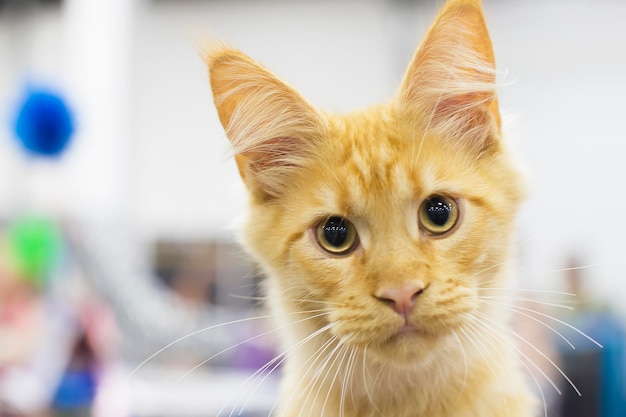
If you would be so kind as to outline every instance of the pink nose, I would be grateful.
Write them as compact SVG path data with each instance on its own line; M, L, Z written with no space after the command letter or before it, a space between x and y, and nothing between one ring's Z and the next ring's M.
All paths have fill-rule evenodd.
M417 296L421 294L425 288L425 286L422 282L416 281L406 283L401 286L384 288L380 289L374 296L379 300L387 304L400 315L405 317L413 310Z

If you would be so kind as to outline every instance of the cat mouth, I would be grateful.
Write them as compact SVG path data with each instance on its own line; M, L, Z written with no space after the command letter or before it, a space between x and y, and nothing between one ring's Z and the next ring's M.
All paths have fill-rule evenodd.
M422 338L430 338L434 336L433 334L429 332L425 329L409 323L405 323L394 333L390 339L391 342L407 338L411 338L415 337Z
M409 324L403 324L391 335L374 349L371 350L378 358L386 363L403 367L417 365L424 362L431 355L440 339L436 334L421 326Z
M397 331L396 336L401 336L407 334L413 334L420 333L420 331L416 326L406 323L408 324L405 324Z

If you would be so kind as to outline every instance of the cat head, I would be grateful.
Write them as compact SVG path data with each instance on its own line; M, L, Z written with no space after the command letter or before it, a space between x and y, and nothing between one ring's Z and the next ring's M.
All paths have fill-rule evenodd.
M437 344L449 337L481 308L476 297L484 286L496 287L507 261L515 213L522 196L519 177L510 160L501 137L501 124L496 94L496 75L492 45L478 1L449 1L440 12L414 56L395 97L386 103L340 116L319 111L290 86L240 51L226 47L215 48L207 57L211 83L219 118L234 149L237 166L250 196L250 212L244 234L247 247L270 277L276 303L284 313L325 310L312 321L317 329L327 325L329 333L346 343L408 360L417 355L425 355Z

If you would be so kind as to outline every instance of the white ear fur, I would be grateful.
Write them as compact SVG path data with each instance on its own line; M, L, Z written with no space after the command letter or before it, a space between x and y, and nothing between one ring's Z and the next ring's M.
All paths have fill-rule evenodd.
M216 107L222 124L233 147L241 176L249 189L265 197L275 197L280 195L290 177L290 171L304 164L306 158L324 125L323 117L298 93L260 65L239 51L229 48L222 48L208 55L209 74Z

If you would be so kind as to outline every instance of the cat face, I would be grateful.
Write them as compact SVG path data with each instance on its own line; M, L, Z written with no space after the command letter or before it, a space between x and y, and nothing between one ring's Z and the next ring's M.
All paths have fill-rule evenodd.
M370 351L393 352L392 358L421 356L461 324L478 305L475 298L481 285L497 287L497 278L508 255L508 244L517 197L505 186L517 182L505 159L498 155L475 159L466 149L450 147L442 138L428 135L404 116L388 108L380 107L363 112L333 119L327 128L326 139L311 162L299 168L292 186L286 187L282 195L253 209L247 235L248 243L274 279L283 299L295 301L289 309L311 310L328 309L329 314L320 318L319 328L328 322L334 323L331 332L346 342L370 347Z
M396 97L391 102L344 115L327 115L315 109L294 90L241 52L221 47L209 56L211 82L220 119L234 147L239 170L250 194L250 216L244 233L247 247L268 274L279 312L309 312L311 331L323 328L343 343L365 348L382 359L401 364L418 362L426 358L468 321L480 306L476 298L483 286L497 287L506 263L515 212L521 197L520 182L501 142L492 48L480 9L464 2L451 2L443 9L413 59Z

